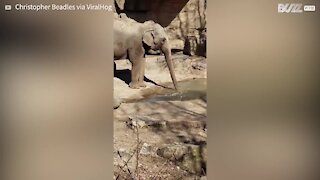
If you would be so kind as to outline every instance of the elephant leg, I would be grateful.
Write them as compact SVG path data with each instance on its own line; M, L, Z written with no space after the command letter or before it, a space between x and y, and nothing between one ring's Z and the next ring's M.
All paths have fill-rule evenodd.
M140 69L139 82L139 86L142 87L146 87L146 85L144 81L145 70L145 66L146 60L145 58L142 58L141 63Z
M134 89L138 89L140 87L139 83L140 71L140 67L139 67L141 63L138 61L134 61L136 62L132 62L131 78L131 82L129 83L129 87Z
M144 70L144 60L145 62L144 55L144 50L141 46L141 48L137 48L133 50L129 51L129 59L132 64L131 77L131 81L129 85L130 88L137 89L141 86L141 74L143 73L142 70Z

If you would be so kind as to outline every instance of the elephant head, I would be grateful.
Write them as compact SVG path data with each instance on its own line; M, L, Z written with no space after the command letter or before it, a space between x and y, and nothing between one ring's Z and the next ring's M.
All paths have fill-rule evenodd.
M176 90L178 89L178 85L176 79L174 71L174 68L171 55L171 49L168 38L163 27L160 25L152 21L147 21L143 23L144 30L143 32L142 39L144 43L145 44L153 50L161 50L165 56L165 57L173 83Z

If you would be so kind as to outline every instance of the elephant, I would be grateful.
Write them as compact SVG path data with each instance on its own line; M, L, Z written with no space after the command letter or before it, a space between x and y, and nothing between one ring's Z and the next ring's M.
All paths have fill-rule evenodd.
M122 15L117 18L114 18L114 60L125 59L129 59L132 65L131 74L131 82L129 83L129 87L135 89L142 87L146 87L144 80L145 68L145 58L146 52L153 51L161 50L165 56L166 61L171 77L174 87L177 91L178 87L171 55L171 50L168 37L167 36L164 29L161 25L150 20L143 23L140 23L130 19Z

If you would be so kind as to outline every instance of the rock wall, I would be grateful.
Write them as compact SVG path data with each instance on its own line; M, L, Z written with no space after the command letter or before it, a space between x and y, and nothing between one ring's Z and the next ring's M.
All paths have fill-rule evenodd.
M169 36L172 41L172 47L175 49L182 50L186 54L193 55L197 55L206 56L206 0L190 0L175 18L166 28L167 32Z

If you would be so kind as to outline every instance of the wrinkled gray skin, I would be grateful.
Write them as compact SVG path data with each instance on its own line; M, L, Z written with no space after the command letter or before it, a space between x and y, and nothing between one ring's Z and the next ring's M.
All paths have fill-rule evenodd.
M153 50L161 50L165 56L165 57L175 89L177 89L177 83L174 71L171 55L171 49L169 45L167 36L162 26L152 21L147 21L143 23L139 23L127 17L123 17L119 16L114 18L114 60L123 59L129 59L132 64L131 77L132 78L129 87L137 89L138 88L146 86L144 82L145 66L145 55L146 51L150 48Z

